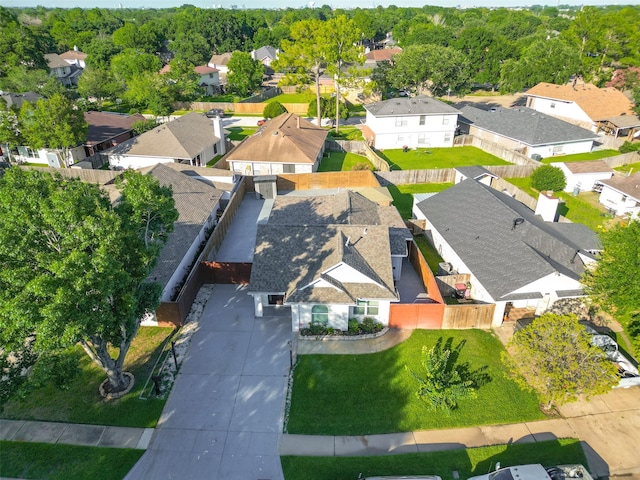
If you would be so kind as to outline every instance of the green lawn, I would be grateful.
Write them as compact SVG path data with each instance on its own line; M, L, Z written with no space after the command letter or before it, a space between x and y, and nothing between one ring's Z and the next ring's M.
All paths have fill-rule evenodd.
M500 359L503 346L493 334L480 330L415 330L409 339L396 347L379 353L360 355L301 355L295 369L288 429L288 433L328 435L359 435L522 422L545 418L539 407L538 399L534 394L523 390L509 377ZM452 338L455 346L461 341L466 342L459 359L471 362L472 370L486 366L491 381L479 388L477 398L460 401L459 408L448 415L432 412L423 401L416 396L418 384L406 367L418 373L422 370L421 347L433 345L441 337L445 340Z
M316 96L315 93L308 90L300 93L296 93L282 94L267 100L267 103L275 102L276 101L282 103L301 103L308 104L317 97Z
M77 356L81 372L68 385L69 389L63 390L50 385L33 390L24 399L14 396L4 404L0 417L10 419L36 420L105 425L141 427L155 427L165 402L164 399L151 398L144 400L138 398L159 354L161 354L165 339L173 332L172 328L142 327L128 352L125 370L134 373L136 385L131 392L120 399L106 402L99 396L98 389L100 383L106 378L102 370L89 360L80 347L76 348L73 354Z
M444 260L424 235L414 236L415 241L433 273L437 274L439 266L439 263L444 262Z
M632 173L636 173L640 171L640 162L636 163L628 164L617 167L614 168L614 170L625 173L632 171Z
M387 187L394 200L393 203L401 214L402 218L407 219L412 217L413 198L412 194L417 193L422 193L439 192L453 185L453 183L425 183L421 184L391 185Z
M318 172L352 171L356 165L365 163L371 171L375 168L366 157L348 152L328 152L329 157L323 158L318 168Z
M478 148L469 146L465 147L445 148L412 149L404 153L402 149L385 150L376 152L388 162L392 170L409 170L432 169L479 165L485 166L494 165L509 165L511 164L497 157L487 153Z
M557 192L554 194L564 202L559 208L560 215L564 216L573 222L581 223L596 231L601 228L606 226L615 221L597 201L597 195L592 192L581 192L577 197L565 192ZM506 178L506 180L519 188L534 198L538 197L539 192L531 187L531 177L523 178Z
M601 150L584 153L567 155L548 157L541 160L541 163L546 164L558 162L574 162L598 160L598 159L616 156L621 154L618 150L606 149L608 150Z
M0 441L0 477L60 480L121 480L135 464L143 454L143 450L108 448L34 443Z
M241 101L243 98L235 95L231 93L223 95L211 96L202 97L201 102L211 102L232 103Z
M329 139L342 140L363 140L364 138L361 130L355 127L349 126L340 126L337 134L334 128L330 130L328 136Z
M312 480L357 479L360 473L363 477L385 475L438 475L445 480L453 480L452 472L457 470L459 478L466 479L473 475L481 475L493 470L497 461L504 466L523 464L540 463L545 466L576 463L588 466L579 439L560 439L542 442L504 445L425 453L376 456L350 457L301 457L285 456L281 459L285 480Z
M235 141L240 141L249 136L250 136L257 131L258 127L228 127L229 132L228 139Z

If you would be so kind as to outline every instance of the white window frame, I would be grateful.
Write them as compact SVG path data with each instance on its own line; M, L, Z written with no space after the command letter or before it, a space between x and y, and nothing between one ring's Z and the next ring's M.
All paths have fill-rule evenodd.
M396 117L395 124L396 127L408 126L408 121L406 117Z
M359 316L375 316L379 315L379 302L372 300L357 300L357 304L353 308L353 314Z

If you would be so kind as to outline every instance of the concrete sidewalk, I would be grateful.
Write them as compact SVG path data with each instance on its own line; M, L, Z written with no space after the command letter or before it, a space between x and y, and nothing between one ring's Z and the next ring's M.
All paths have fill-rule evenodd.
M138 428L64 423L35 421L11 420L0 419L0 440L27 442L34 442L101 447L124 448L140 449L145 450L148 446L154 430L153 428Z

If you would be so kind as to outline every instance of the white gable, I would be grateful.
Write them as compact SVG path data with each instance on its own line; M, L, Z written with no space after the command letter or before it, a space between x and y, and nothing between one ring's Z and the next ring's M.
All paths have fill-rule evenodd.
M375 284L376 282L367 276L359 272L353 268L343 263L341 263L323 273L342 283L366 283Z

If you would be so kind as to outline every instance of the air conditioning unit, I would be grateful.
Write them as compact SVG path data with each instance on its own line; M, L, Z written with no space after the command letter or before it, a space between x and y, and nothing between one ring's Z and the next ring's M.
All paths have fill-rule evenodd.
M437 275L439 276L450 275L454 273L453 267L450 263L446 262L440 262L438 265L438 270Z
M542 156L539 154L533 154L532 153L531 158L534 160L538 161L542 160Z

